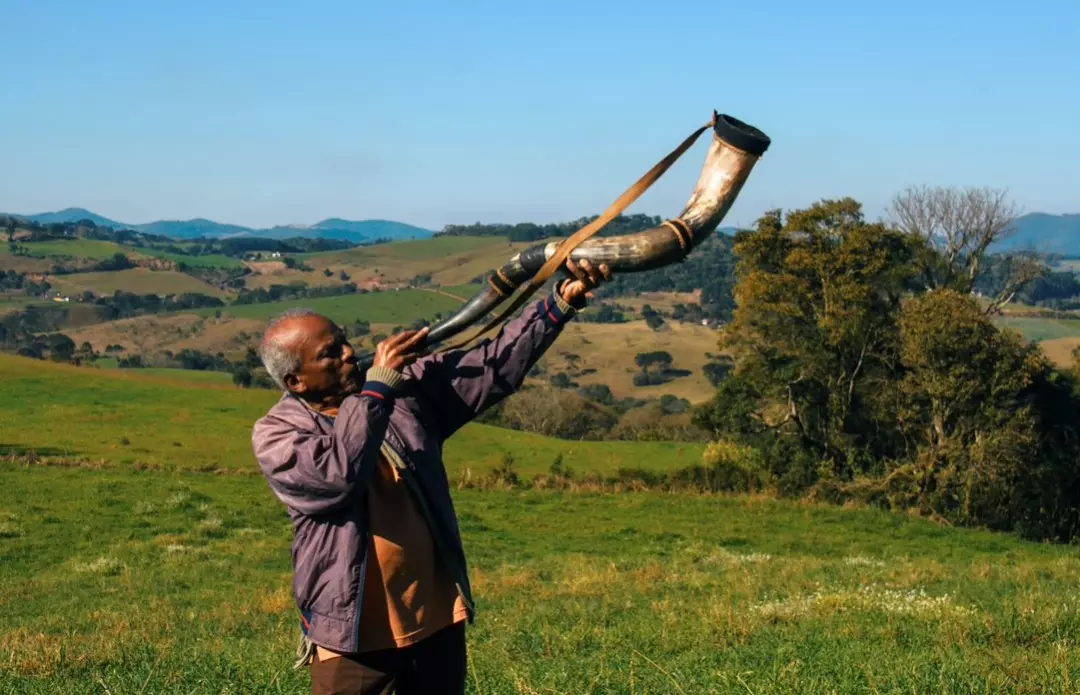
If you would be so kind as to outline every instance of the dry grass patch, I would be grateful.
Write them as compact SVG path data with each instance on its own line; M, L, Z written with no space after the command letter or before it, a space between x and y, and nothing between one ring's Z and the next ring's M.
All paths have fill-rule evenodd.
M86 289L98 295L110 295L120 290L142 295L149 294L165 295L172 294L197 293L224 298L230 294L179 271L154 271L140 267L120 271L80 273L50 277L50 283L54 285L58 291L69 294L81 294Z
M540 381L547 381L555 372L567 372L578 385L606 384L616 398L631 397L645 398L671 394L695 403L707 401L716 391L701 371L708 360L706 353L717 353L717 333L715 329L698 325L670 322L661 331L653 331L642 320L618 324L595 324L575 322L568 325L559 340L541 359L540 364L547 372ZM668 351L673 357L673 368L690 371L689 375L676 377L667 383L644 387L634 386L633 376L641 371L634 361L639 352ZM579 355L575 370L567 360L567 354Z

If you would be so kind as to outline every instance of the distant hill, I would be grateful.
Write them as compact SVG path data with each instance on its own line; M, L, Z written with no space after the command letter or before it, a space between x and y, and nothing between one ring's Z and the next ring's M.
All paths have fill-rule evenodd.
M26 216L12 215L18 217L23 217L32 221L42 224L77 222L83 220L89 220L96 225L118 228L129 226L123 223L98 215L88 210L80 208L67 208L59 211Z
M1030 250L1042 253L1053 253L1071 257L1080 257L1080 214L1053 215L1044 213L1031 213L1018 218L1014 224L1015 232L1008 238L1003 240L992 249L996 251L1015 251Z
M110 219L81 208L68 208L60 211L28 215L14 215L42 224L75 222L87 219L99 226L133 230L177 239L216 238L244 236L280 239L292 237L302 237L332 239L358 243L383 239L396 240L423 239L434 235L431 230L389 220L367 220L355 221L336 218L330 218L309 226L303 225L285 225L259 229L217 222L201 218L186 220L166 220L140 224L130 224Z

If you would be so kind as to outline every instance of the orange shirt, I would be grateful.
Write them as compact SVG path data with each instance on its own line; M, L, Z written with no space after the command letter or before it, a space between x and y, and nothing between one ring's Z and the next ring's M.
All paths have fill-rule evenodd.
M361 611L359 652L407 646L443 628L467 618L467 610L450 575L440 560L428 527L398 470L381 454L369 488L370 532L369 553Z

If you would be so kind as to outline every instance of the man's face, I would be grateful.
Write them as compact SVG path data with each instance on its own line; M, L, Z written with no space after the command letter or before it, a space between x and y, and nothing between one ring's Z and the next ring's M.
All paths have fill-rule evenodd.
M286 377L286 383L292 391L312 402L338 401L347 395L358 391L360 387L358 368L355 354L340 328L325 318L314 316L296 318L281 328L291 333L291 342L301 360L301 366L297 373Z

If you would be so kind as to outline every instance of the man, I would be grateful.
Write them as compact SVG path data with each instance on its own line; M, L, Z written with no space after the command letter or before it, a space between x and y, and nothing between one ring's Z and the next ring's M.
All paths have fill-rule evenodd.
M465 678L465 621L472 623L474 612L465 559L441 454L444 441L469 421L519 388L530 370L597 285L612 276L608 268L566 262L572 277L557 284L551 296L527 306L519 317L505 324L499 334L470 349L418 357L414 349L427 331L401 333L378 343L372 368L361 374L353 350L340 329L327 319L308 311L289 312L266 329L260 353L269 374L286 393L253 427L252 448L270 488L287 509L293 524L293 590L303 633L298 664L310 667L313 695L385 693L463 693Z

